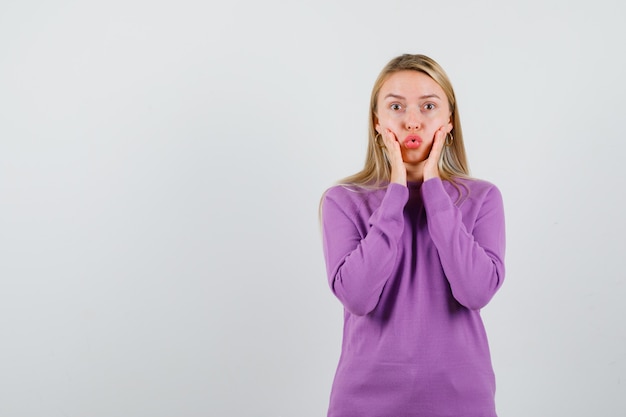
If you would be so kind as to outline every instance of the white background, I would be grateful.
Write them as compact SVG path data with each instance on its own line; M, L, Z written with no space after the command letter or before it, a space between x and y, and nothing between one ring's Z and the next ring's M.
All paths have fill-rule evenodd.
M473 175L497 183L505 199L508 238L507 277L502 290L484 311L498 384L497 405L500 416L624 416L626 412L625 262L624 177L625 4L617 0L586 2L531 0L517 2L477 1L231 1L227 2L135 0L85 1L3 0L0 13L0 415L13 417L144 416L324 416L340 346L342 309L327 287L317 215L319 197L335 181L358 170L364 161L369 93L378 73L390 58L405 52L430 54L447 70L456 90Z

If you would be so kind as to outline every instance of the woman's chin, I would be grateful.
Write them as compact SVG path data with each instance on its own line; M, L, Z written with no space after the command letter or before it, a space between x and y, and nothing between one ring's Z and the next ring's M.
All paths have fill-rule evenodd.
M422 155L415 154L410 153L406 155L403 155L403 160L405 164L414 165L418 165L422 163L426 160L426 156Z

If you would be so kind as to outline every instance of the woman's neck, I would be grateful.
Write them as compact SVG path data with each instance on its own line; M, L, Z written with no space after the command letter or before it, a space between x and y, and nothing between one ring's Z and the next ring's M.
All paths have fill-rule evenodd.
M412 182L418 182L423 180L424 161L416 164L412 164L406 163L404 164L406 168L407 177L407 181Z

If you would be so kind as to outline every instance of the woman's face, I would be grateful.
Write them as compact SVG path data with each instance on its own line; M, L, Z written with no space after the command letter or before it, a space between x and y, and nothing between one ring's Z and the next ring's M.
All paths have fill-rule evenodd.
M449 133L452 129L451 114L447 98L442 88L431 78L422 72L410 70L403 70L392 74L383 84L379 92L377 104L377 111L375 119L375 126L378 133L385 134L389 131L393 133L400 144L403 159L405 163L419 163L424 161L428 156L433 143L435 132L442 127Z

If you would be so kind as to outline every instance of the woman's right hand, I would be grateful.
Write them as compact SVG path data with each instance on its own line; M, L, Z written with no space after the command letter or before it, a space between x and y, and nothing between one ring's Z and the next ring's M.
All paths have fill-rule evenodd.
M391 173L390 182L400 184L406 186L407 184L407 174L401 152L400 145L394 133L387 129L385 129L381 134L385 147L384 151L386 154L391 166Z

